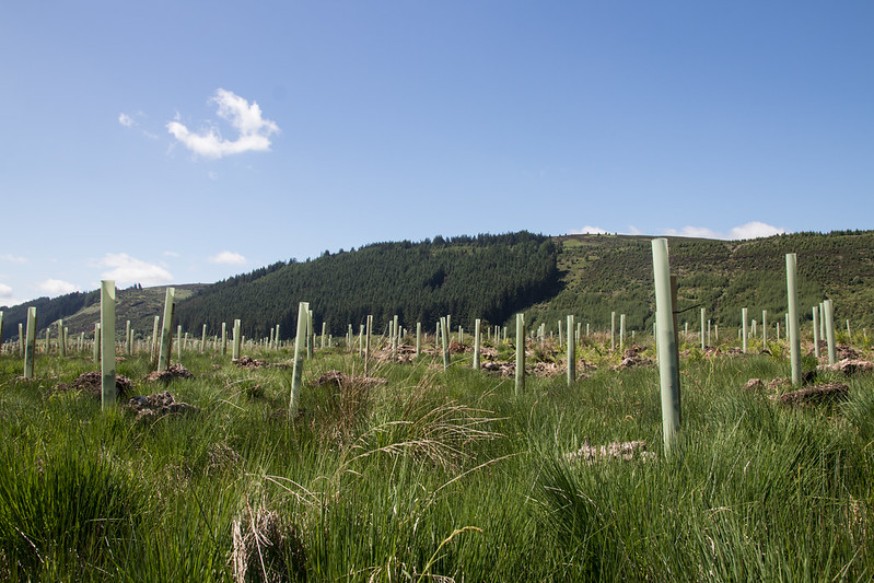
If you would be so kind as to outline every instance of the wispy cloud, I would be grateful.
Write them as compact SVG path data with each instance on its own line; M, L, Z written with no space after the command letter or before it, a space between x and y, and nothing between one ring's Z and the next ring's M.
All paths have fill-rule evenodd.
M37 285L37 288L51 297L67 294L80 291L80 288L74 284L69 282L57 279L47 279Z
M606 234L607 232L606 230L600 227L596 226L585 225L581 229L569 231L569 234Z
M679 228L665 228L651 235L657 235L675 236L727 240L736 240L760 238L787 233L786 228L774 226L760 221L751 221L729 229L726 233L707 227L689 225ZM602 228L588 225L578 230L571 230L568 234L603 234L609 232ZM640 229L634 226L629 226L626 230L617 232L629 235L646 235Z
M213 256L209 257L208 261L215 264L232 265L244 265L247 261L245 257L239 253L228 251L223 251Z
M0 301L6 301L12 298L13 294L13 290L11 286L4 284L0 283Z
M169 250L162 252L162 255L168 257L173 258L177 258L181 257L181 254L175 251Z
M210 158L219 158L230 155L253 151L269 151L271 145L270 136L280 131L279 126L274 122L263 117L259 105L254 101L250 104L247 100L225 89L218 89L209 102L217 104L217 115L229 123L238 134L235 139L224 139L214 124L200 132L191 131L188 127L179 121L179 115L165 126L172 136L195 154Z
M138 118L145 118L145 114L140 111L133 115L128 114L124 112L119 113L117 120L120 125L126 128L136 129L143 135L151 139L156 139L159 137L154 133L143 128L137 119Z
M6 262L10 263L21 264L27 263L28 260L24 257L18 256L11 254L0 254L0 261Z
M116 280L116 286L125 286L138 283L145 285L159 285L171 282L173 278L171 273L159 265L149 263L133 257L125 253L111 253L106 255L98 261L98 265L109 269L101 274L102 279Z
M135 120L129 115L123 112L118 115L118 123L124 127L131 128L135 126L136 124Z

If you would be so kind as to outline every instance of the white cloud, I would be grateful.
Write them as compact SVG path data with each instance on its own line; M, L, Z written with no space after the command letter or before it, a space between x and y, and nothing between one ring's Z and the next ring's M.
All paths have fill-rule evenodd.
M207 259L210 263L228 265L244 265L247 261L245 257L241 254L229 251L223 251Z
M118 123L123 126L130 128L135 126L136 124L135 120L128 114L121 112L118 117Z
M104 279L115 280L117 286L126 286L138 283L148 286L170 283L173 279L172 274L161 266L145 262L124 253L108 253L97 264L102 267L111 268L100 275Z
M761 238L786 233L786 229L774 226L758 221L753 221L732 228L726 233L722 233L706 227L686 226L679 230L671 228L663 230L663 235L673 236L696 237L700 238L734 240Z
M777 227L758 221L752 221L742 225L732 228L730 234L730 239L749 239L772 236L786 233L785 229L781 227Z
M19 264L23 264L27 262L27 259L23 257L10 254L0 254L0 261Z
M665 230L663 234L670 236L676 236L700 238L715 239L724 239L726 237L715 231L706 227L686 226L678 230L671 228Z
M169 133L191 151L204 157L215 158L252 151L269 151L271 143L270 136L280 131L279 126L273 121L263 118L261 110L257 103L253 101L250 105L247 100L225 89L218 89L215 95L208 101L217 104L217 114L231 125L238 133L236 139L230 140L223 138L216 127L210 127L199 133L190 130L176 118L165 125Z
M759 221L752 221L732 228L727 232L721 232L707 227L688 225L681 228L666 228L657 233L664 236L675 236L727 240L737 240L767 237L787 233L786 228L778 227ZM610 232L600 227L587 225L578 230L571 230L568 234L602 234ZM648 235L632 224L627 230L618 232L629 235Z
M72 283L57 279L47 279L37 285L37 288L51 297L72 293L80 290L79 287Z
M5 284L0 283L0 299L7 300L13 297L13 288Z
M571 230L568 234L606 234L607 232L606 230L600 227L595 226L585 225L581 229L577 230Z

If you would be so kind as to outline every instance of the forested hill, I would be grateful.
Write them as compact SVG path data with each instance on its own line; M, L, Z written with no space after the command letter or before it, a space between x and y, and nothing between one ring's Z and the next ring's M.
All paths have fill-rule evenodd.
M651 330L653 307L651 236L579 235L551 237L522 233L375 244L350 252L328 253L307 262L281 262L210 285L177 286L177 316L186 331L198 334L204 322L212 335L239 317L246 337L265 337L270 327L280 323L283 338L293 336L298 301L309 301L318 325L325 320L334 335L343 334L350 323L356 328L371 313L380 329L396 313L407 328L419 321L430 330L440 315L452 314L454 323L469 329L477 316L492 324L508 324L514 312L523 311L531 328L544 321L553 329L568 313L602 331L610 324L610 313L626 314L628 329ZM767 309L771 323L783 317L786 308L785 253L797 253L800 315L803 320L811 320L811 307L827 297L835 301L836 325L842 327L848 318L856 329L874 326L874 231L855 232L800 233L743 241L730 241L669 237L671 268L678 276L680 318L695 329L702 306L713 323L731 327L739 325L741 308L749 309L749 317L761 321L761 311ZM4 311L3 339L14 338L29 305L37 305L39 331L62 317L72 333L90 333L99 317L99 295L96 291L39 299ZM119 290L117 320L121 329L128 318L140 334L150 334L153 316L162 314L163 288Z
M186 329L196 329L205 322L211 331L240 317L246 337L267 337L270 327L279 324L282 336L289 337L294 334L298 302L308 300L317 322L326 321L332 334L344 334L350 322L356 330L370 313L380 327L396 314L404 326L414 326L417 321L430 328L441 315L451 314L454 322L469 328L477 317L497 324L529 305L546 300L557 292L558 281L557 260L559 247L548 237L522 232L514 234L466 236L413 243L409 241L373 244L355 251L326 254L315 260L278 264L207 287L177 306L178 321Z
M835 302L836 326L842 327L848 318L857 329L874 324L874 231L844 231L825 234L801 233L738 241L729 241L674 237L668 237L671 269L678 277L678 305L680 322L688 321L693 331L698 324L700 308L704 307L714 323L732 327L740 324L742 307L748 308L749 318L761 321L762 310L767 310L772 323L782 319L787 307L785 254L796 253L800 317L804 322L812 319L812 307L827 298ZM532 325L544 321L554 327L566 314L573 314L603 331L609 325L611 311L626 315L629 329L651 330L654 307L651 236L573 235L554 239L563 247L559 257L562 287L556 296L528 308L526 313Z

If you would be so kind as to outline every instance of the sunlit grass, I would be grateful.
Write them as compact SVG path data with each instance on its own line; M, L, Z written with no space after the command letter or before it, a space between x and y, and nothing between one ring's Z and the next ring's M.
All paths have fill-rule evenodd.
M769 392L742 389L751 376L768 380L788 374L786 361L766 355L709 358L691 352L682 363L683 428L675 456L664 459L657 372L653 365L614 372L619 357L593 341L582 347L580 357L598 366L569 388L563 376L529 379L524 396L513 397L513 380L471 371L469 355L458 355L446 373L435 356L404 365L377 364L370 373L386 383L313 386L313 381L328 370L364 375L358 355L330 348L306 363L300 415L288 419L291 369L272 367L242 369L211 355L185 353L183 361L196 378L146 384L147 359L135 356L118 363L118 372L133 378L137 395L169 390L177 399L200 408L195 414L137 419L122 410L101 412L98 400L84 393L54 391L54 387L94 368L89 355L38 359L34 381L20 379L20 359L4 354L0 362L0 580L120 581L435 581L541 581L640 580L644 581L869 580L874 574L874 395L874 376L851 378L851 400L828 408L786 409L769 398ZM570 462L567 456L584 445L644 440L654 456L625 461ZM288 352L252 354L273 362L288 362Z

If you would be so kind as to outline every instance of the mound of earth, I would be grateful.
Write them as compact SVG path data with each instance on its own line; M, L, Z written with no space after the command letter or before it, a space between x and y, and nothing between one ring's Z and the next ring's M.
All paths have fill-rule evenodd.
M783 394L779 397L779 401L785 405L827 404L839 401L843 401L849 398L849 386L839 383L832 383L830 384L819 385Z
M352 376L336 370L332 370L323 374L312 383L316 386L323 386L332 385L340 389L347 388L353 386L368 388L375 386L386 384L387 380L382 378L362 376Z
M158 417L169 414L182 414L196 412L200 410L196 407L186 403L176 401L170 392L166 392L143 396L136 396L130 399L127 406L129 410L135 413L138 420L148 417Z
M154 371L146 376L146 381L151 382L161 381L162 382L167 383L176 378L193 378L194 375L182 365L177 363L178 364L173 364L163 371Z
M847 375L851 375L860 372L868 372L874 370L874 363L856 358L845 358L832 365L821 365L819 368L823 370L829 370L843 373Z
M91 371L82 374L69 384L62 383L56 386L56 391L63 391L76 390L84 392L98 398L102 397L102 373L99 371ZM131 380L127 377L116 374L116 396L123 398L128 396L132 391L133 385Z

